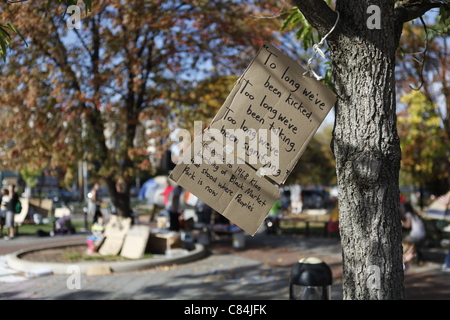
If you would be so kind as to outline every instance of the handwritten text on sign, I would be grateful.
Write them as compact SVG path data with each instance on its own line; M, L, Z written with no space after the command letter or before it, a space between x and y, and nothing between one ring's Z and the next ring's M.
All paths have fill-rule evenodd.
M257 169L264 167L273 180L279 183L284 183L311 139L336 101L335 95L325 86L314 79L303 75L305 70L296 63L270 44L265 44L237 83L214 119L210 127L221 131L226 141L234 147L235 153L238 157L247 160L251 156L257 155L258 159L256 164L246 161ZM277 148L273 147L273 142L268 139L262 139L258 133L260 129L265 129L277 137ZM231 134L232 130L241 130L247 134L246 142L241 144L236 138L236 134ZM262 158L262 155L277 155L278 164L270 157Z
M253 235L261 224L273 204L278 198L280 193L277 187L265 179L257 176L254 169L245 164L195 164L191 158L192 162L189 164L178 164L170 175L172 179L198 197L207 204L244 230L248 233ZM213 157L209 157L208 161L214 161Z
M326 87L314 79L303 75L305 70L270 44L265 44L235 86L205 133L196 135L190 149L182 155L182 160L172 172L171 178L234 223L250 234L254 235L280 194L280 190L263 176L264 171L278 184L284 183L314 134L336 101L335 95Z

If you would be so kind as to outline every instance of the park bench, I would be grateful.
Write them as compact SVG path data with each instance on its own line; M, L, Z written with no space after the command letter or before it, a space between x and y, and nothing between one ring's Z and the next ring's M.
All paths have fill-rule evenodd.
M439 220L433 219L429 219L421 218L424 223L426 231L426 237L423 243L423 246L430 247L439 247L440 243L443 238L443 230L439 229L437 224Z
M310 235L310 225L321 225L323 229L323 236L328 237L329 235L327 227L330 221L330 213L326 214L316 215L302 214L298 214L281 217L280 221L282 228L293 229L297 228L299 224L305 224L305 235L308 236Z
M28 218L29 206L29 199L25 198L18 198L21 203L21 212L15 215L14 219L15 233L17 236L19 231L19 227L23 224L28 223L27 218Z
M49 199L27 198L20 198L21 206L22 204L22 209L20 213L16 214L14 218L15 232L16 236L19 235L19 227L26 224L35 224L34 218L29 216L30 210L31 208L34 213L38 213L44 218L50 217L52 213L53 205L53 200Z

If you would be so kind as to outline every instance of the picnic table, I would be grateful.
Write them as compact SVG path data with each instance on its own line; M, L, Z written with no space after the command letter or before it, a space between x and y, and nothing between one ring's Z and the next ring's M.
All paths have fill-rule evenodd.
M310 225L313 224L318 225L316 224L323 225L324 234L323 234L326 238L328 235L327 226L329 222L330 218L330 214L317 214L315 215L304 213L300 214L291 214L284 216L280 218L280 225L289 228L289 227L294 228L298 226L298 224L305 224L305 235L308 237L310 234Z

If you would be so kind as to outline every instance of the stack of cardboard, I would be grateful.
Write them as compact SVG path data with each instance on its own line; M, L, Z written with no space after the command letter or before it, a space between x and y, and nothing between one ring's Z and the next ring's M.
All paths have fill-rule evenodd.
M105 227L104 235L104 240L98 251L102 255L120 255L129 259L141 259L145 253L160 254L164 254L172 249L181 247L181 242L179 233L175 232L170 232L164 229L157 229L151 230L150 226L140 225L131 225L131 218L124 218L112 215Z
M181 248L181 240L179 232L154 232L156 233L151 233L149 238L147 250L152 253L157 254L164 254L174 248Z
M104 234L105 239L98 252L103 255L118 255L121 250L126 236L131 226L131 218L124 218L112 215L108 223L105 227Z

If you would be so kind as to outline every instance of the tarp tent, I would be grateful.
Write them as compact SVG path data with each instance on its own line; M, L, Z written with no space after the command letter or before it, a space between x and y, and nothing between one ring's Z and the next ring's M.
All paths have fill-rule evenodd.
M145 182L142 186L140 190L139 196L139 200L147 200L147 205L154 205L158 207L164 207L164 197L163 193L165 188L169 185L175 186L177 184L171 179L167 176L161 175L150 179Z
M151 178L144 183L141 188L138 196L139 200L147 200L148 204L152 205L154 200L153 196L154 192L158 187L160 185L154 180L156 179Z
M435 219L444 220L449 220L450 222L450 191L445 194L439 197L431 203L431 204L424 214L424 217Z

